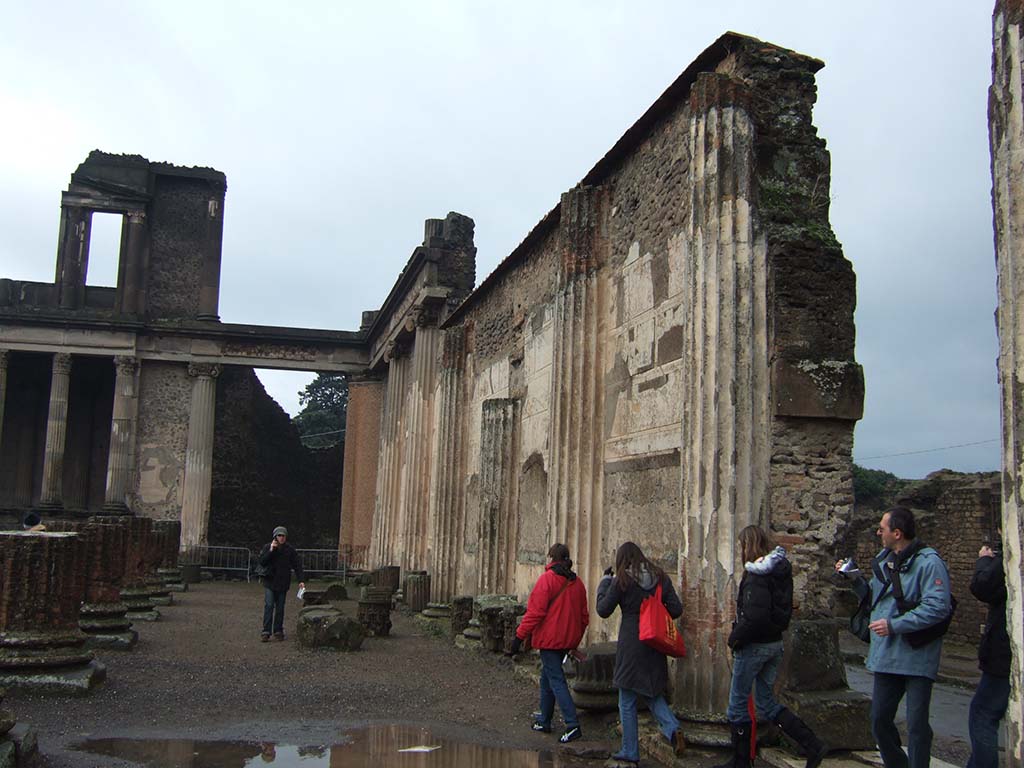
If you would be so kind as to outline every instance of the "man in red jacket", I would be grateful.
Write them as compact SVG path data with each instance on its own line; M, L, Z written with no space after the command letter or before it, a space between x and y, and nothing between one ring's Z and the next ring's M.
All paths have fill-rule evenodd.
M589 621L586 587L573 571L568 549L564 544L556 543L548 551L549 563L531 592L527 604L527 611L516 632L512 647L512 654L518 653L523 640L530 638L531 646L539 650L541 662L540 699L540 714L532 726L533 730L547 733L551 731L551 724L556 700L562 713L566 730L559 739L561 743L568 743L581 737L578 715L567 684L562 666L566 654L575 651L581 640Z

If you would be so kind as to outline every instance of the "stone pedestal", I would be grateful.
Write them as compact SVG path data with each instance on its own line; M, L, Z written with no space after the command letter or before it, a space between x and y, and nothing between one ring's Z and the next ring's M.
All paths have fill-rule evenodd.
M481 648L481 630L479 621L475 618L471 618L468 624L461 634L455 636L455 645L460 648L475 650Z
M615 664L617 642L607 642L589 646L583 649L587 657L586 662L576 662L576 675L570 684L571 693L578 708L594 711L615 711L618 705L618 691L612 684Z
M158 572L164 559L167 538L166 532L162 532L154 520L145 544L145 582L149 592L150 601L155 605L162 606L168 606L173 604L173 597Z
M430 575L425 571L412 571L407 573L403 589L405 603L412 611L417 612L423 611L426 607L430 596Z
M105 679L106 670L85 647L86 636L78 626L79 606L85 595L85 576L86 558L82 537L75 533L54 533L2 532L0 536L0 573L5 574L0 586L0 687L14 687L65 694L86 693Z
M477 596L474 601L474 616L479 623L480 631L480 640L483 648L493 652L500 653L509 650L506 646L507 624L513 614L502 612L506 609L512 609L515 616L525 613L525 606L519 611L516 595L499 595L491 594Z
M806 721L813 731L833 749L875 749L870 727L870 698L849 688L839 648L838 627L835 619L797 620L791 624L780 676L784 683L781 699L784 704Z
M161 551L161 558L157 570L157 574L161 579L166 589L170 592L187 592L188 584L183 581L181 571L178 565L178 558L180 549L181 529L181 521L169 520L154 522L154 529L157 533Z
M88 647L130 650L136 644L138 636L127 616L127 606L121 598L121 586L126 568L127 527L104 517L94 517L84 521L52 521L48 523L48 531L75 531L83 537L85 551L85 595L80 609L79 626L86 634Z
M359 601L357 617L359 622L374 636L389 636L392 624L390 618L392 593L390 587L382 586L371 586L362 588L362 593Z
M128 617L134 621L154 621L159 619L160 615L150 598L152 590L146 582L147 574L147 548L152 529L153 521L149 518L133 516L123 516L111 519L120 521L126 528L128 539L126 549L126 566L124 580L121 590L121 596L128 609Z
M468 626L473 617L473 596L458 596L452 599L451 608L451 629L453 636L458 636L462 634Z

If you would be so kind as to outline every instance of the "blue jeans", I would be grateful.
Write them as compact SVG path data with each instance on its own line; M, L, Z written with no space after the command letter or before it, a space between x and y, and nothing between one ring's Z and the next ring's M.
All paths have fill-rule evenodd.
M998 748L998 734L999 724L1007 710L1010 688L1010 678L995 677L983 671L969 710L969 730L971 745L971 752L966 768L998 768L999 763Z
M641 695L632 690L620 688L618 692L619 711L622 730L622 747L613 757L620 760L638 762L640 758L639 752L637 702ZM653 698L644 697L650 711L659 723L661 732L670 742L679 727L679 723L664 697L660 696Z
M929 723L929 710L933 681L926 677L875 672L871 710L872 732L886 768L928 768L933 733ZM906 694L908 745L907 754L903 751L899 733L895 723L898 705Z
M744 646L734 652L731 684L727 714L730 723L750 723L748 700L753 686L756 707L759 714L768 720L775 721L783 708L776 699L773 690L783 653L783 645L781 641L767 643L757 643Z
M278 592L265 587L265 600L262 631L263 635L276 634L283 635L284 614L287 591Z
M540 649L541 667L540 690L540 715L538 722L546 727L550 727L556 701L562 714L566 730L579 726L577 711L569 690L562 665L566 651Z

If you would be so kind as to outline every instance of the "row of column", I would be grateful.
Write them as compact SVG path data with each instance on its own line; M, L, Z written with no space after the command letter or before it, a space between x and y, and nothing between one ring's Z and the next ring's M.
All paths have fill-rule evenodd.
M186 450L182 513L183 546L205 544L210 507L216 378L220 370L218 365L191 364L188 372L194 380ZM127 498L130 486L136 418L139 362L133 356L114 357L115 381L104 502L104 511L119 515L128 511ZM71 354L61 352L53 355L39 507L57 511L63 508L63 482L70 382L73 359ZM6 398L9 351L0 349L0 441L3 437L3 409Z
M136 406L136 375L139 365L135 358L120 356L114 358L115 370L115 386L105 493L105 508L112 512L123 512L128 509L125 502L130 474L131 445L134 429ZM63 474L72 356L67 353L55 353L52 362L50 394L48 409L40 501L40 507L56 510L63 508ZM10 358L8 350L0 350L0 441L3 436L4 408L7 386L7 372Z

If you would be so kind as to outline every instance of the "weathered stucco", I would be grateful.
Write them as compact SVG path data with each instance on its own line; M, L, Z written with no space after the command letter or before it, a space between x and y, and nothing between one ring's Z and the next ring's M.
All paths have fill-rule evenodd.
M999 338L999 372L1002 400L1002 480L1003 548L1008 592L1007 625L1012 645L1011 693L1008 714L1008 764L1017 767L1024 765L1024 700L1022 659L1024 655L1024 491L1024 322L1024 253L1019 235L1024 228L1024 206L1021 201L1024 176L1021 158L1024 153L1024 91L1022 87L1024 5L1016 0L1000 0L996 3L993 20L993 78L989 102L990 137L993 185L993 207L999 303L997 314Z

